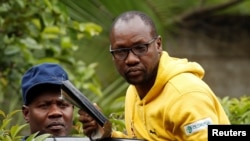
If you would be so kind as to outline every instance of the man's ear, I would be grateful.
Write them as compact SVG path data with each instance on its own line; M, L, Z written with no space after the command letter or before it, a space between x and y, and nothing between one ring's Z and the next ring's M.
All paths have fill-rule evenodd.
M28 122L29 124L29 107L25 105L23 105L22 108L22 112L24 116L24 118L27 124Z
M157 42L157 49L160 55L162 51L162 39L160 35L157 37L156 44Z

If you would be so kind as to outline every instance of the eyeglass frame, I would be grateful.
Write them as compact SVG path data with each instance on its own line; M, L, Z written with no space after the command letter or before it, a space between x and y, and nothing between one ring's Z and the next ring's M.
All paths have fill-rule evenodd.
M113 49L112 51L111 46L110 44L110 53L113 55L114 59L118 60L122 60L121 61L126 59L128 56L130 51L135 55L139 57L140 56L144 56L146 52L147 53L148 52L148 48L150 44L151 44L158 38L160 37L158 36L156 37L155 37L146 43L138 44L128 48L123 48ZM120 59L116 57L114 53L116 51L126 51L126 55L122 58L124 59ZM142 48L141 44L142 45L147 49L142 53L135 53L133 49L139 46L141 46L141 48Z

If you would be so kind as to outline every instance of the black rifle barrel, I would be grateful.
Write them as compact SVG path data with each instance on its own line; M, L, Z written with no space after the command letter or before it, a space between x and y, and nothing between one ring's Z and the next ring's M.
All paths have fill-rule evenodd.
M69 80L65 80L67 81L62 81L62 87L61 85L62 94L62 98L68 101L79 108L84 110L89 114L103 127L106 122L108 122L108 119L97 109L96 108L90 100L82 93L76 88L75 87Z

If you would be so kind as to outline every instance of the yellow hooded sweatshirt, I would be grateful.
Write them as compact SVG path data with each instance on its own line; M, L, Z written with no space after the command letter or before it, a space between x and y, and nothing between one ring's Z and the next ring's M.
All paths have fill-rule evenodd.
M200 65L194 62L190 62L186 59L182 59L170 57L167 52L163 51L161 56L156 79L154 85L143 99L140 99L135 87L131 84L129 87L126 94L125 107L125 121L127 133L127 136L119 132L115 131L112 133L112 137L123 137L143 139L151 141L207 141L207 124L230 124L229 120L216 96L209 87L208 85L201 80L204 75L204 70Z

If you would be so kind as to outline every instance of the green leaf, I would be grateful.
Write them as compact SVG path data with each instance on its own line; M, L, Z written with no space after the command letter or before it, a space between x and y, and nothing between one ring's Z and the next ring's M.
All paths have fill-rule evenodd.
M6 117L5 112L4 113L1 109L0 111L0 115L1 115L5 118Z
M8 119L3 119L3 122L0 128L0 129L4 129L5 127L9 125L9 124L12 119L6 118Z
M20 52L20 48L18 46L14 45L9 45L4 51L4 53L6 56L11 55L13 55Z
M7 135L3 137L3 141L13 141L10 136Z
M28 124L25 124L21 125L16 125L11 127L10 132L10 136L13 138L15 138L20 132L22 130L26 127L28 126Z
M37 136L39 132L37 132L32 134L25 140L28 141L34 141L35 137Z
M44 134L37 136L35 139L35 141L43 141L47 138L51 136L51 134Z
M102 29L99 25L92 23L85 23L84 25L86 29L87 32L92 36L99 35L99 34L102 30Z
M36 40L30 37L28 37L24 39L20 39L20 42L25 45L28 49L42 49L42 46L38 44Z
M59 34L60 32L60 28L56 26L47 26L47 28L46 26L43 32L43 33L50 34Z
M18 114L16 113L23 111L21 110L15 110L11 112L6 116L9 117L13 117L13 115Z
M61 46L64 48L71 48L72 46L72 42L70 37L63 37L61 40Z

